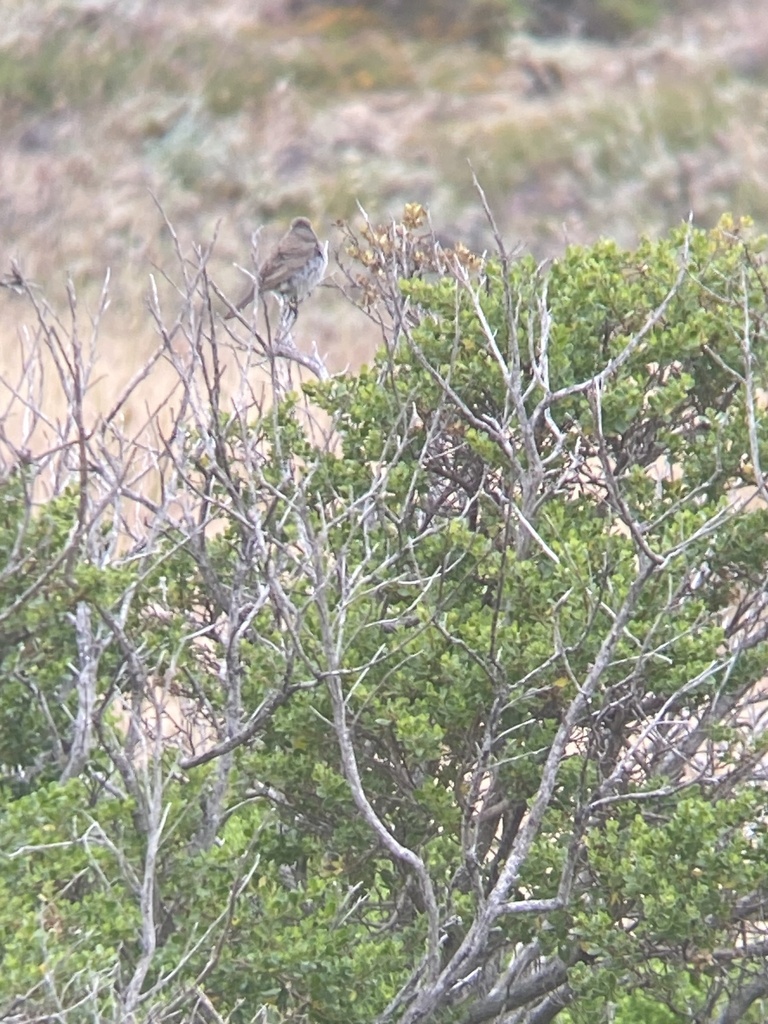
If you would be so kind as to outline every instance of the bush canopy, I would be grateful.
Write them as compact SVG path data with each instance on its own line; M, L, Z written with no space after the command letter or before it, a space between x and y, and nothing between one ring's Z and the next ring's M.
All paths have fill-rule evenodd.
M765 688L768 582L765 379L768 294L760 240L728 219L709 232L686 226L628 252L605 240L546 265L508 253L498 235L491 255L438 244L422 207L409 204L400 222L345 228L335 284L380 330L381 348L360 373L329 376L298 322L220 318L221 295L209 272L211 248L179 253L174 301L153 282L149 306L160 336L157 352L106 412L92 410L101 309L88 321L71 290L69 308L55 312L16 274L33 322L21 335L23 379L5 382L0 499L0 1017L8 1022L401 1024L763 1022L768 1014ZM65 412L55 419L42 395L62 394ZM142 387L154 397L137 414Z

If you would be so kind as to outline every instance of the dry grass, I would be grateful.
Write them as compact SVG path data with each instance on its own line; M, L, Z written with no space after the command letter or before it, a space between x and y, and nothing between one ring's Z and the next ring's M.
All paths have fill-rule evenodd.
M470 158L488 190L504 232L542 256L556 254L565 242L610 235L629 245L639 233L661 231L693 210L699 222L712 222L727 208L768 221L766 106L768 102L768 14L760 0L732 0L677 21L662 22L646 37L619 47L513 38L502 57L469 46L389 34L368 14L327 12L291 22L278 0L223 0L213 8L196 0L173 4L0 1L0 127L5 141L0 159L0 230L6 259L14 255L55 304L63 300L67 273L74 278L82 303L95 303L107 266L112 272L112 304L100 335L106 394L129 376L157 342L143 301L152 267L173 267L171 243L150 193L158 197L185 244L209 240L220 225L211 271L226 290L242 287L234 262L248 264L251 232L263 222L278 233L295 213L309 213L327 235L335 219L354 215L359 200L374 217L397 214L406 200L426 202L438 229L482 249L490 242L465 163ZM332 369L360 365L376 340L366 323L325 288L302 311L298 341L328 353ZM1 292L2 372L13 375L17 362L14 337L29 312L16 295Z

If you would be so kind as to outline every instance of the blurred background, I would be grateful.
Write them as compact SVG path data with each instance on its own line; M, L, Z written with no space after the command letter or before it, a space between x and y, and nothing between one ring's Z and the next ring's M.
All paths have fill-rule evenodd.
M208 0L1 0L0 7L0 274L16 259L52 302L62 302L69 273L84 304L94 306L108 267L112 300L99 343L109 349L108 386L129 376L158 342L144 301L152 268L175 270L171 240L151 195L155 196L185 245L209 242L219 224L211 270L227 293L239 294L245 280L234 264L250 265L251 233L263 225L262 246L279 236L297 213L311 216L320 236L338 245L337 219L358 217L358 201L374 220L400 216L405 202L424 203L441 238L482 251L493 243L467 167L471 159L507 241L541 257L558 256L566 244L610 236L629 246L643 233L657 235L688 216L707 227L725 212L753 215L759 228L768 222L768 4L760 0ZM362 317L326 288L305 303L297 341L315 341L333 370L368 360L377 339ZM1 371L10 374L17 355L16 336L32 313L23 299L5 288L0 293Z

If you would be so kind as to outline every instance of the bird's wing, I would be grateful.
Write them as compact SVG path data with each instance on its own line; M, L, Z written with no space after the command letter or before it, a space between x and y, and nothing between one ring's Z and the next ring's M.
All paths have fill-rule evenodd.
M303 267L313 254L313 248L307 245L307 241L296 237L293 233L289 233L281 239L276 248L266 259L260 271L260 282L263 289L267 291L275 290L282 284L291 278L295 272Z

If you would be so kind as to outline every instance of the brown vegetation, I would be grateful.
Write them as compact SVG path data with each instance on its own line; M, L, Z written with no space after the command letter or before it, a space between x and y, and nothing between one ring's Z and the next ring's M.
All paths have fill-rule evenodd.
M406 200L426 202L445 231L482 251L490 242L473 197L467 160L471 158L507 235L542 256L558 254L566 240L584 242L604 233L628 244L641 232L657 233L692 212L701 223L713 222L726 208L764 218L768 213L762 121L768 62L768 18L757 0L735 0L659 20L653 30L617 45L512 35L495 55L468 41L429 37L429 27L385 24L360 7L292 7L284 2L225 0L213 10L192 0L170 6L143 3L70 8L51 0L43 4L5 3L0 41L0 123L4 140L0 169L0 232L5 262L13 255L52 299L61 299L70 273L85 308L96 305L107 267L111 269L111 304L102 317L100 351L103 399L121 388L156 345L142 310L152 267L168 267L173 247L151 195L155 195L177 227L183 244L209 241L220 225L210 270L229 290L243 283L233 264L249 265L250 234L263 223L276 236L296 213L310 214L335 246L335 220L354 214L358 200L376 218L398 212ZM326 289L302 311L308 332L336 370L366 361L375 342L371 331ZM14 375L19 365L18 330L30 321L29 308L10 290L0 294L4 373Z

